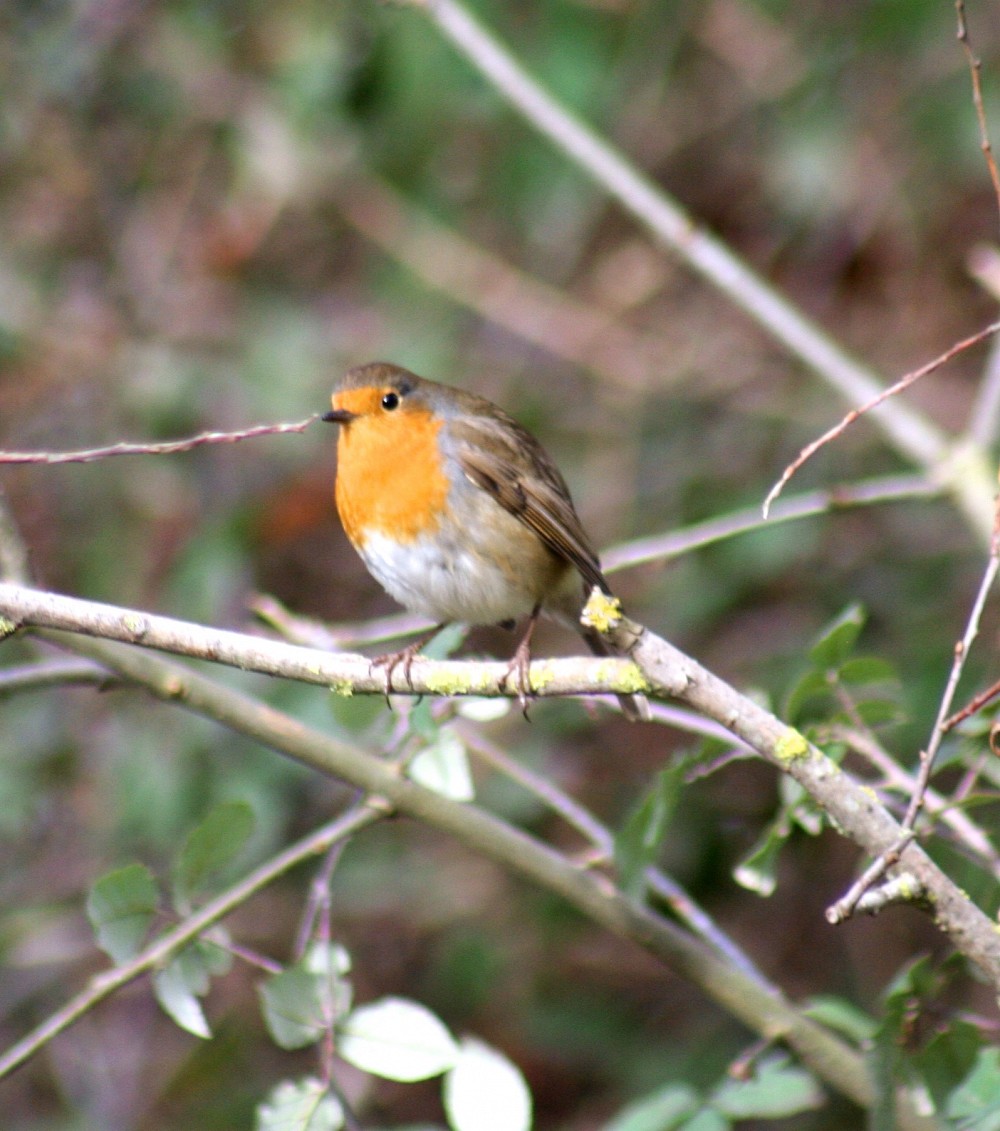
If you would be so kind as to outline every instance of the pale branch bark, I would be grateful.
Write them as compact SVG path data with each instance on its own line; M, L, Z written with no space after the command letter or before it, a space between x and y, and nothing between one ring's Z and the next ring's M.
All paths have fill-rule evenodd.
M942 495L943 487L931 477L920 472L903 475L884 476L784 497L775 503L767 520L762 519L759 506L744 508L669 531L620 543L601 554L602 566L606 574L648 563L674 558L720 541L782 522L807 518L862 506L913 499L929 499Z
M0 669L0 700L31 691L49 690L54 687L78 684L101 685L117 681L98 665L82 660L57 660L32 663Z
M327 736L252 698L143 650L84 636L43 629L44 637L100 664L131 685L140 686L159 699L215 721L278 752L358 787L375 810L381 805L451 835L463 845L561 897L587 917L619 937L629 939L699 986L710 999L769 1041L783 1041L821 1079L861 1106L871 1107L876 1096L862 1057L839 1037L799 1012L780 992L762 986L716 954L711 947L611 886L606 878L576 867L557 851L473 805L454 802L405 778L397 768L343 741ZM917 1115L904 1094L900 1097L899 1126L906 1131L931 1131L935 1123Z
M8 630L20 627L62 629L218 663L257 673L325 686L342 695L386 693L386 671L362 655L326 652L241 633L217 629L152 614L0 583L0 617L9 619ZM530 675L531 690L537 697L623 693L638 690L636 669L628 659L572 657L531 662ZM409 682L400 664L391 675L390 692L401 694L440 694L508 697L513 691L504 680L509 672L509 662L432 661L418 657L413 663Z
M153 972L241 904L295 866L317 856L385 815L385 808L361 803L284 850L225 891L213 898L175 927L158 937L131 960L93 976L85 987L43 1022L0 1055L0 1080L8 1075L106 998L144 974Z
M530 76L513 55L457 0L409 0L411 6L426 13L457 49L528 122L572 160L653 234L805 363L852 406L868 402L883 392L882 378L852 356L765 281L723 242L698 225L663 189L639 172L622 154L562 106ZM936 473L948 488L976 534L985 541L992 528L992 477L984 452L952 451L953 442L929 420L899 399L882 404L870 416L898 451L921 467Z
M903 826L882 806L874 792L859 783L800 734L751 699L743 695L654 633L644 630L629 651L651 685L652 693L677 698L720 722L772 764L798 781L841 831L874 857L893 849L906 836ZM995 987L1000 988L1000 938L991 920L942 872L919 845L911 841L901 852L899 866L917 877L933 913L935 923L946 932L957 949L980 967Z
M905 832L871 790L857 782L796 731L655 634L627 621L611 634L638 667L649 695L677 699L717 722L775 766L799 782L840 829L874 858L899 844ZM382 672L371 673L369 660L355 656L335 656L141 613L0 583L0 629L57 629L173 651L246 669L333 686L338 693L383 693ZM957 949L981 968L994 986L1000 987L1000 938L991 922L913 842L901 851L900 866L918 877L939 927L947 933ZM413 688L406 687L402 672L392 680L396 694L513 694L498 686L506 665L421 660L413 665ZM581 693L620 690L634 669L623 661L540 661L531 665L536 678L544 672L542 693L550 693L549 674L557 683L568 671L575 674L566 687ZM75 650L93 658L93 643L76 636ZM600 681L600 664L607 664L608 682ZM368 790L368 785L346 774L347 779ZM631 682L625 690L639 689Z

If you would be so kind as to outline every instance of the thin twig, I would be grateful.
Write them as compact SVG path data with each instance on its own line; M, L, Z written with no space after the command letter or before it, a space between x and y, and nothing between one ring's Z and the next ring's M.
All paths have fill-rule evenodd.
M100 686L109 686L119 682L117 677L89 661L59 659L0 669L0 699L31 691L48 690L54 687L76 684L96 684Z
M851 886L846 893L826 910L825 916L830 925L837 925L851 917L860 900L873 885L880 880L887 870L899 862L901 852L912 839L913 833L909 829L896 843L878 855L860 877Z
M459 0L409 0L415 8L426 12L453 44L528 121L574 161L655 235L817 372L849 403L864 403L880 393L881 385L877 376L843 350L744 263L725 244L697 225L673 199L634 168L621 154L554 100ZM938 467L949 447L945 435L931 422L904 403L895 400L873 418L900 451L928 470ZM976 532L986 540L990 528L992 488L979 472L951 479L947 485Z
M962 708L957 712L949 717L942 725L942 731L946 734L959 724L975 714L996 697L1000 692L1000 681L997 681L989 687L976 695Z
M35 1054L54 1038L86 1014L97 1004L128 983L159 966L211 926L296 865L327 850L331 846L383 817L386 813L380 806L357 805L280 853L207 903L178 926L164 934L130 961L94 976L88 986L0 1056L0 1079L5 1077Z
M936 756L946 732L945 725L951 713L957 686L978 632L985 603L1000 568L1000 499L998 504L989 559L969 615L962 639L955 645L952 665L929 742L925 750L921 751L920 764L915 790L902 824L905 829L913 829L920 810Z
M43 451L28 452L0 451L0 464L37 464L52 465L70 463L89 463L117 456L176 454L189 451L202 445L238 442L263 436L291 433L301 433L320 417L315 414L299 422L260 425L233 432L205 432L186 439L159 443L135 443L121 442L105 447L63 452Z
M850 888L846 894L827 910L827 919L834 924L849 918L869 888L879 880L888 869L898 863L901 853L914 834L917 818L924 804L936 756L944 736L955 693L973 643L977 635L986 599L1000 568L1000 504L998 504L990 555L980 586L968 618L963 638L955 644L953 661L930 740L920 754L919 766L910 800L900 826L902 834L897 842L890 845L877 855L870 866Z
M621 543L602 553L601 558L606 573L673 558L735 536L760 529L765 523L756 505L661 534ZM886 476L809 492L780 500L768 520L771 524L806 518L861 506L916 499L927 499L942 494L942 487L926 474Z
M980 145L986 160L998 206L998 216L1000 216L1000 177L994 157L990 140L982 94L981 73L982 68L981 61L973 50L968 30L964 0L956 0L957 37L966 55L971 76L974 103L980 135Z
M920 379L936 370L962 352L1000 331L1000 320L955 344L932 361L912 371L859 407L849 411L838 424L801 450L798 456L786 468L765 499L762 509L763 516L767 518L772 504L795 473L820 449L841 435L850 425L882 404L888 399L901 393Z
M959 806L958 797L947 799L929 787L925 794L926 811L950 829L958 843L982 866L989 869L996 880L1000 881L1000 857L987 835ZM854 753L868 762L883 775L884 789L893 791L910 798L916 789L916 777L902 767L881 745L867 729L859 730L853 727L833 726L829 733L834 740L843 741Z
M554 785L552 781L535 773L486 738L479 729L458 724L466 744L489 765L514 781L558 815L590 842L604 860L610 860L614 852L614 837L610 830L581 804ZM656 867L648 867L645 876L649 888L668 905L681 922L710 945L736 968L763 986L774 988L757 968L750 957L723 931L695 900L671 877Z

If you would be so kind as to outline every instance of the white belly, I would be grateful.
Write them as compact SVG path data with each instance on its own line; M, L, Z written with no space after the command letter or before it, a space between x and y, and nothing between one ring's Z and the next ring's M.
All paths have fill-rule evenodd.
M358 549L368 569L391 596L410 611L421 614L438 623L459 622L470 624L491 624L524 616L532 611L537 598L529 589L518 585L495 564L452 546L446 556L428 541L419 540L405 545L372 533Z

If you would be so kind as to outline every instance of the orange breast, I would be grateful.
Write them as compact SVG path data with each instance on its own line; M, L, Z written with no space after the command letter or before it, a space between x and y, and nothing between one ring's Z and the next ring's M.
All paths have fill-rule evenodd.
M362 415L340 430L335 502L345 531L355 546L362 547L370 534L379 533L405 543L437 528L447 497L449 482L442 469L437 437L442 423L430 413L411 409L392 414Z

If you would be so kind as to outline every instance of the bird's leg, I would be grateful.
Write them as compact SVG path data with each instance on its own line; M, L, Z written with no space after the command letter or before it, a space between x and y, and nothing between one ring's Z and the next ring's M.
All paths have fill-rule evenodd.
M531 694L529 675L530 653L530 644L541 610L541 603L537 603L532 610L522 637L516 648L509 665L500 681L501 685L509 683L512 676L516 676L516 681L513 685L516 689L524 718L528 718L528 701Z
M414 660L424 646L430 642L447 624L441 623L421 635L413 642L401 650L376 657L370 661L370 670L382 666L385 670L385 685L384 692L387 704L389 704L389 696L392 686L392 678L396 668L402 665L405 679L412 692L412 682L411 671Z

